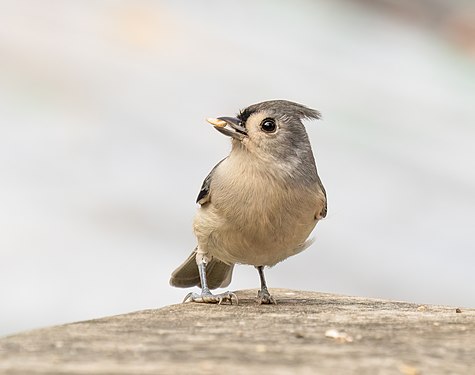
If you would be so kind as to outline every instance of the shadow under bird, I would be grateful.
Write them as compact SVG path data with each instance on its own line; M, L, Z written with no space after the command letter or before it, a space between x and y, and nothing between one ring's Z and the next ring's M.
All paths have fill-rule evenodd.
M308 136L302 123L303 119L320 119L320 113L303 105L284 100L273 100L252 105L241 111L237 117L222 117L207 120L221 133L232 138L232 148L230 154L215 166L204 181L197 199L200 206L194 220L193 227L198 243L191 255L171 274L170 285L183 288L197 286L201 287L201 294L189 293L183 302L220 303L238 298L230 292L213 295L210 290L228 286L231 281L234 264L244 264L256 266L260 277L261 287L257 297L260 304L277 303L269 293L264 276L264 266L271 266L306 249L312 243L308 238L318 221L326 216L327 210L326 192L318 175L314 158Z

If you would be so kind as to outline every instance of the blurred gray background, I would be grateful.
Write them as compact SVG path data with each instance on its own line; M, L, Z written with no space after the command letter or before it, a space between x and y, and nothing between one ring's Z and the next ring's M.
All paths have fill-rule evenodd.
M241 2L205 1L0 1L0 336L37 327L179 303L188 291L167 286L170 273L196 245L190 226L197 206L194 202L205 175L230 149L230 141L206 124L203 118L237 114L238 110L258 101L281 98L299 102L322 111L324 120L307 124L320 173L329 195L329 215L315 230L316 243L305 252L267 271L269 287L283 287L429 303L475 307L475 240L473 231L475 203L475 11L471 1L320 0ZM258 275L251 266L238 266L230 289L258 288Z

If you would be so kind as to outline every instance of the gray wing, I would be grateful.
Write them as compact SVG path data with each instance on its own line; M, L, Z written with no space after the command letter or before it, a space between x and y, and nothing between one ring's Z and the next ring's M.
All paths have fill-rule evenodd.
M202 205L208 202L210 198L209 193L212 177L216 169L226 158L224 158L214 167L205 179L201 187L200 191L196 200L196 202Z
M325 218L327 215L328 208L327 205L327 196L326 191L317 172L317 182L324 196L324 205L319 214L319 215L321 218Z
M327 214L328 209L327 204L327 196L326 191L319 177L318 180L318 181L323 193L325 197L325 202L324 207L321 214L323 218L325 218Z

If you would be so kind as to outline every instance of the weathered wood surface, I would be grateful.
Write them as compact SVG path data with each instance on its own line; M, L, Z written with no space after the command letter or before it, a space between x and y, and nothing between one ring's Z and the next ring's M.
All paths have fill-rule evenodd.
M42 329L0 339L0 374L7 374L288 374L432 374L475 374L475 309L463 309L457 313L455 307L434 306L307 292L276 289L271 290L278 302L277 306L258 305L254 302L255 290L238 292L240 306L223 305L179 304L156 310L150 310Z

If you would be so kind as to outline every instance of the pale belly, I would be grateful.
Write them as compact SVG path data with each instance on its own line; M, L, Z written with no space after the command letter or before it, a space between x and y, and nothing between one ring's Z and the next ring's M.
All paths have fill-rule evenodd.
M257 266L261 265L268 266L272 266L289 257L296 254L305 249L305 242L315 226L316 221L309 225L297 227L291 232L287 232L287 236L281 236L271 231L270 230L266 238L257 238L243 231L237 233L231 230L225 231L219 235L212 234L210 239L212 246L208 248L210 255L214 256L227 263L234 263L247 264Z
M325 197L318 183L304 186L290 183L285 180L285 169L275 168L271 173L260 164L253 164L253 158L248 158L247 152L242 154L246 157L230 157L222 162L214 173L210 188L210 201L199 209L195 218L193 228L198 241L199 252L215 257L228 264L238 263L259 266L263 265L271 266L305 249L304 244L317 222L316 218L325 204Z
M210 205L199 210L194 223L195 232L201 251L219 259L228 264L237 263L257 266L262 265L271 266L305 249L305 242L317 223L315 216L315 205L313 200L299 205L299 209L282 207L281 209L265 210L270 208L256 207L249 207L239 210L240 215L233 215L233 211L224 213ZM273 212L272 216L266 212Z

